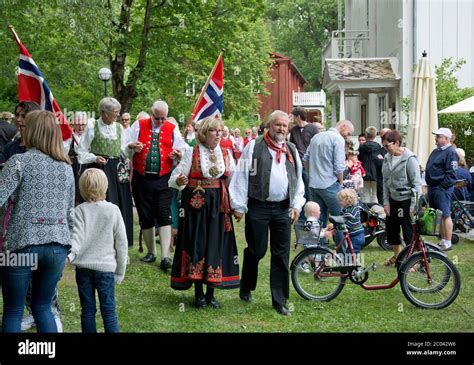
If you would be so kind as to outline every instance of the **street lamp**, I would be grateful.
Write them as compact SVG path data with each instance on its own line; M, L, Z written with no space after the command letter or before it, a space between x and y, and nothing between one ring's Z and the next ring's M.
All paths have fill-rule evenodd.
M106 98L107 94L107 82L110 80L112 73L109 68L101 68L99 71L99 80L100 78L103 82L104 80L104 95Z

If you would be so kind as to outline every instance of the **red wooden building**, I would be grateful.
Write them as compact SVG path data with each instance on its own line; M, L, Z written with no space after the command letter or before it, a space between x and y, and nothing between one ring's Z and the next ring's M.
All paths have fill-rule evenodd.
M267 95L260 95L261 106L260 107L259 114L261 119L266 120L266 118L273 110L281 110L290 113L293 108L293 92L303 92L303 85L307 82L304 77L290 58L274 52L271 55L274 61L271 71L271 75L272 81L266 84L266 90L270 93Z

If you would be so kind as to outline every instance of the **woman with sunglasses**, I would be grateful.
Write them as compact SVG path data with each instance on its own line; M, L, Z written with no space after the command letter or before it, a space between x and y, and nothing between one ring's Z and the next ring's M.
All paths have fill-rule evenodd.
M400 227L402 228L405 244L409 243L412 235L411 216L415 208L416 197L413 191L421 195L421 181L419 164L415 155L407 148L402 146L402 137L398 131L393 130L384 134L383 145L387 152L382 166L383 184L383 198L384 208L386 215L386 228L388 244L392 246L393 252L393 256L384 262L384 266L394 266L397 257L401 250Z

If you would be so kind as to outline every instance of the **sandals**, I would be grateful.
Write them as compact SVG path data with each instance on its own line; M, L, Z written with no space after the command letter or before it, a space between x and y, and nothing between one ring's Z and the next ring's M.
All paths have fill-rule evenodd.
M397 258L394 256L392 256L392 257L388 259L384 262L384 266L394 266L396 262Z

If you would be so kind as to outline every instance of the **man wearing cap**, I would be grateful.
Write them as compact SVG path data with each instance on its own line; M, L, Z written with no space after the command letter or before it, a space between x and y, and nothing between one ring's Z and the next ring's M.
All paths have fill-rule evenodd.
M437 148L431 153L426 166L426 175L425 179L428 186L428 195L429 203L431 207L442 211L442 216L440 228L441 241L439 245L442 250L451 250L451 239L453 227L451 216L451 198L456 180L456 170L458 166L459 157L450 142L453 133L447 128L441 128L434 132Z

